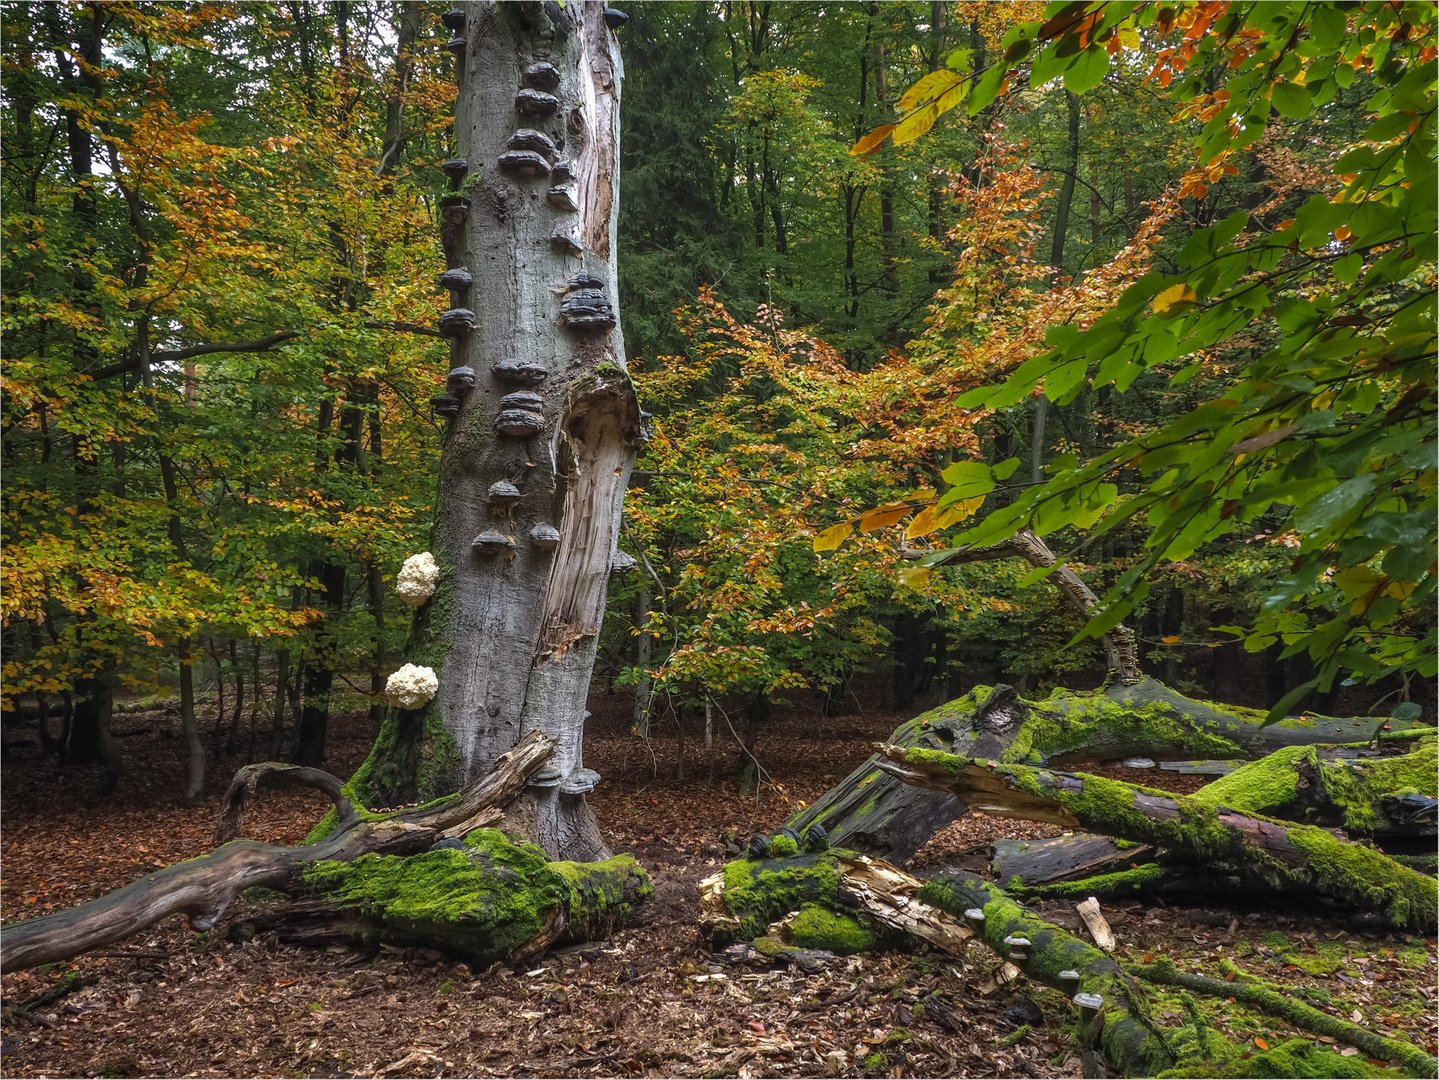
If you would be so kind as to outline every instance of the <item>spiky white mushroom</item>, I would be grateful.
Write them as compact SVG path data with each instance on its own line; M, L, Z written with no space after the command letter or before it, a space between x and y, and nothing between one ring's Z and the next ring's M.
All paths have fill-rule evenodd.
M390 675L384 691L390 704L403 709L417 709L433 698L438 689L438 678L432 668L407 663Z
M434 594L439 574L439 569L431 553L422 552L408 557L399 573L396 585L397 593L407 605L418 607Z

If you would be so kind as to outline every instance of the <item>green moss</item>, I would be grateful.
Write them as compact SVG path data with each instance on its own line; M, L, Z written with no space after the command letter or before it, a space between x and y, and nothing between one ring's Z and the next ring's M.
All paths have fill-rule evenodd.
M1162 1078L1259 1078L1265 1080L1288 1078L1367 1078L1400 1077L1404 1074L1394 1070L1372 1066L1361 1056L1345 1057L1336 1053L1319 1050L1308 1040L1293 1039L1256 1053L1237 1055L1225 1061L1192 1063L1158 1074Z
M837 914L819 904L810 903L802 905L789 925L792 944L799 948L824 950L841 955L850 955L868 951L876 945L877 937L867 925L846 914Z
M1165 875L1165 868L1155 863L1148 863L1109 874L1099 875L1075 881L1057 883L1034 888L1025 888L1022 883L1018 888L1011 886L1011 890L1049 897L1103 895L1112 895L1141 890L1149 885L1158 883Z
M798 854L799 848L794 839L786 835L777 835L772 839L771 846L772 855L777 858L789 857Z
M874 1052L866 1056L863 1063L863 1070L867 1073L881 1073L889 1068L889 1063L887 1058L877 1052Z
M1027 1024L1023 1024L1009 1035L1000 1040L1000 1045L1006 1048L1012 1048L1030 1035L1031 1027Z
M1310 826L1293 826L1287 832L1288 840L1305 853L1307 865L1329 894L1345 898L1358 907L1384 915L1392 925L1420 931L1431 931L1439 917L1439 900L1433 880L1397 864L1376 850L1359 844L1343 842L1325 830Z
M841 876L830 853L795 855L789 859L739 860L726 865L724 895L726 906L740 920L739 937L752 940L763 935L771 923L809 904L817 904L832 908L836 906L836 893Z
M512 844L499 830L483 829L467 835L464 848L435 850L408 857L368 855L349 863L317 862L304 869L306 886L355 918L356 935L441 948L474 964L508 958L547 927L558 909L570 913L572 934L601 921L617 921L652 890L634 860L626 855L598 864L550 863L537 846Z
M1282 934L1272 931L1265 934L1262 940L1264 944L1272 949L1285 950L1292 948L1291 942Z

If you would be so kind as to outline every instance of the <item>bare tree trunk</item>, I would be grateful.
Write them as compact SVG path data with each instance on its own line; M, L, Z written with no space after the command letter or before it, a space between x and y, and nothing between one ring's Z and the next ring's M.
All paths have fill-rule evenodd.
M582 762L582 722L629 471L641 439L641 422L614 309L620 58L600 2L555 5L470 3L449 16L460 86L456 119L457 160L448 167L455 192L442 201L442 236L451 300L440 326L452 339L452 375L435 408L451 418L440 466L438 512L430 548L442 571L436 594L417 612L405 659L437 671L439 693L419 710L390 710L370 761L355 778L362 798L406 801L450 792L484 772L527 731L542 730L558 742L553 761L533 777L507 823L559 858L591 859L609 854L584 796L599 777Z
M650 661L653 640L647 629L651 608L651 596L647 587L642 587L639 594L639 605L637 619L639 633L636 644L636 666L641 672L636 688L633 714L635 731L643 738L649 735L649 718L652 692L650 679L645 672Z

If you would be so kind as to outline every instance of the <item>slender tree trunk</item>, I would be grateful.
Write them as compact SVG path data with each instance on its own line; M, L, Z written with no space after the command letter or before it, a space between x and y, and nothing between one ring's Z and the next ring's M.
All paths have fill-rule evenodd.
M649 732L649 720L651 697L651 680L645 673L650 662L653 639L647 630L651 608L651 596L647 587L642 587L639 596L637 623L640 632L637 637L635 664L641 673L637 683L633 710L634 728L641 737L647 737Z
M604 24L602 3L556 5L484 3L463 5L464 24L454 32L459 83L455 143L468 171L452 166L453 193L442 202L442 236L452 302L441 324L452 337L452 376L435 407L451 417L440 467L437 519L430 547L442 570L436 595L417 611L405 658L438 673L438 694L419 709L390 709L370 762L358 778L362 798L401 802L443 794L484 773L529 730L543 730L558 742L552 763L533 777L507 825L539 842L552 856L573 859L604 857L608 852L584 796L599 777L581 761L585 705L629 472L640 440L639 412L614 311L620 64L616 37Z

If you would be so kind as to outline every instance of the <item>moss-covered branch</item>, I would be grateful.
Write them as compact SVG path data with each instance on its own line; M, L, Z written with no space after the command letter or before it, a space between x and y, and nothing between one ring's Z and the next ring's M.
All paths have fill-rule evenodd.
M1431 933L1439 922L1439 898L1434 881L1391 860L1376 850L1344 841L1321 828L1279 821L1095 776L966 759L941 752L886 746L881 750L894 764L886 765L904 782L953 793L971 807L992 815L1053 822L1181 852L1215 870L1232 873L1272 889L1322 895L1354 908L1376 912L1394 927Z
M1160 759L1252 759L1285 747L1320 743L1339 744L1369 739L1380 722L1369 718L1294 717L1266 727L1265 712L1188 698L1147 677L1134 685L1116 685L1102 692L1080 693L1058 691L1042 701L1021 698L1010 686L976 687L970 694L906 722L890 736L888 743L1010 763L1038 765L1137 755ZM906 788L880 770L874 756L789 822L798 832L818 821L845 847L891 861L902 861L965 810L962 803L937 792Z
M1272 988L1260 982L1243 978L1230 981L1179 971L1167 957L1150 964L1130 965L1130 973L1146 981L1177 987L1222 998L1233 998L1288 1021L1298 1028L1311 1034L1329 1037L1357 1048L1372 1058L1395 1062L1410 1076L1427 1078L1439 1075L1439 1061L1417 1047L1388 1038L1305 1004L1287 987Z

